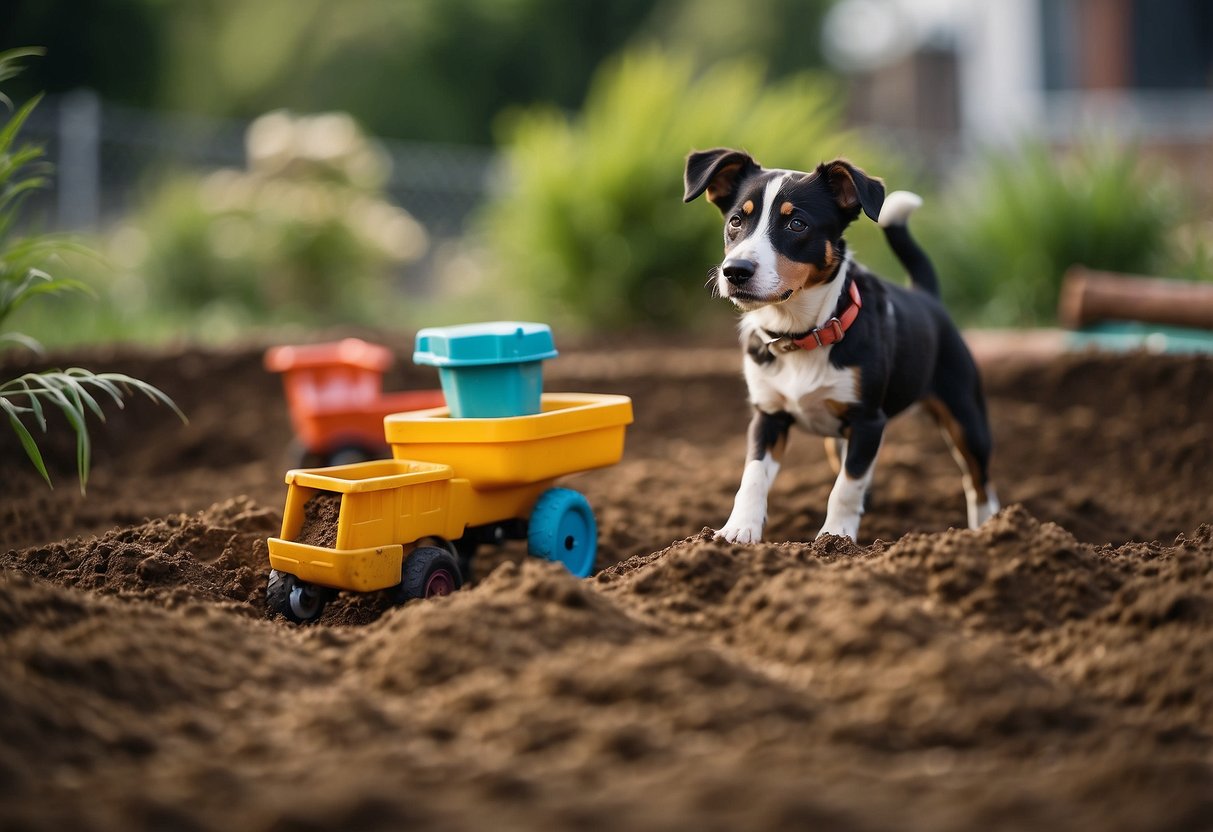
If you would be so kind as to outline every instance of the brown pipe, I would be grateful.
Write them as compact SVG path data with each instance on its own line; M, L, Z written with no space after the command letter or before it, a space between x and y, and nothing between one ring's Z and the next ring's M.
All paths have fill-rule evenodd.
M1075 265L1066 272L1059 299L1059 320L1063 326L1074 329L1099 321L1132 321L1213 330L1213 283L1205 283L1095 271Z

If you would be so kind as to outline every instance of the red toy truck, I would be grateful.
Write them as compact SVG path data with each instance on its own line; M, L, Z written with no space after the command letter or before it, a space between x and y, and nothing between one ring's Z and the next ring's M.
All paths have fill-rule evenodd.
M266 351L264 362L268 370L282 374L295 439L290 454L290 467L316 467L345 464L389 456L383 433L384 417L390 414L445 406L442 390L428 389L383 393L382 374L392 365L393 357L390 349L354 338L348 338L341 341L298 346L278 346Z

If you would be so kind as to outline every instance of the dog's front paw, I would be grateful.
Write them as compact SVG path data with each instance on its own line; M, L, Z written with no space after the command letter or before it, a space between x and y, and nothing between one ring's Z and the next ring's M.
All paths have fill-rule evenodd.
M833 520L828 518L817 536L819 538L826 535L833 535L850 538L852 541L856 541L859 525L859 517L853 519Z
M715 538L719 540L724 540L731 543L758 543L761 539L763 525L761 521L755 522L734 521L731 517L724 527L716 531Z

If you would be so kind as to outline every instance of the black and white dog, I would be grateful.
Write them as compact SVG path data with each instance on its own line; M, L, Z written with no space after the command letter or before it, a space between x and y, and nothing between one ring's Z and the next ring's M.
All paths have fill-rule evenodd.
M824 437L837 474L820 533L856 537L887 419L921 401L940 426L962 470L970 527L977 527L999 510L988 476L991 443L980 379L971 355L938 298L938 283L932 264L907 231L907 218L922 200L903 190L885 196L883 183L841 159L820 165L812 172L764 169L742 150L716 149L689 154L685 170L685 202L704 194L723 213L725 259L714 271L714 289L743 312L740 324L745 376L754 413L745 468L731 515L717 537L741 543L760 541L767 513L767 494L779 469L789 430L793 424ZM903 288L881 280L852 260L842 234L861 211L883 227L886 239L911 276L912 288Z

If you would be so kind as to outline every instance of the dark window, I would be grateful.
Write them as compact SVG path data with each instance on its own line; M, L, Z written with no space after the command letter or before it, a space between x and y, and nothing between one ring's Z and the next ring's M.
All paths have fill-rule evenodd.
M1213 89L1213 2L1209 0L1039 0L1041 36L1040 40L1044 87L1048 90L1127 87L1137 89Z
M1213 4L1206 0L1133 0L1131 29L1132 85L1137 88L1154 89L1204 89L1213 87Z

